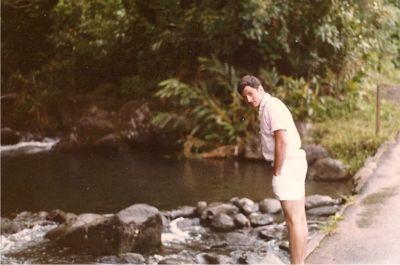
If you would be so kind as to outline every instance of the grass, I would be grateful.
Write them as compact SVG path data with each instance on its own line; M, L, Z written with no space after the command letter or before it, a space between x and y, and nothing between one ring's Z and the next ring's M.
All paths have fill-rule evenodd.
M328 218L327 223L319 227L319 230L324 233L328 235L332 235L332 234L336 233L338 222L344 220L343 216L337 213L334 215L332 215Z
M332 157L341 160L348 168L350 174L353 175L361 167L368 156L374 155L381 144L387 140L393 140L397 132L400 131L400 106L382 99L381 110L381 129L379 135L375 135L375 99L373 93L359 102L357 109L338 118L326 120L315 124L312 132L314 141L315 141L328 149Z

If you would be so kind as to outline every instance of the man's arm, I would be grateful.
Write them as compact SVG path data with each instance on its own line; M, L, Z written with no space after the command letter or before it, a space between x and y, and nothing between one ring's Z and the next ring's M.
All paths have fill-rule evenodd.
M286 157L287 141L287 134L286 130L279 129L281 130L279 130L274 131L275 146L274 161L273 175L277 176L281 175L281 171L285 157Z

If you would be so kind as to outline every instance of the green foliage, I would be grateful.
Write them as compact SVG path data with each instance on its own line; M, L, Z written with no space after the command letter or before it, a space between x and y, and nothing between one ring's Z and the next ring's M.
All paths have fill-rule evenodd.
M326 147L332 156L341 160L349 167L350 174L353 174L361 167L368 156L372 156L383 142L388 139L393 139L400 128L400 121L398 118L400 115L400 111L399 107L385 101L382 102L381 119L381 131L379 135L375 135L375 107L373 97L374 96L370 95L361 102L357 110L351 111L339 118L331 119L316 123L313 130L313 136L314 140Z
M319 229L324 233L328 235L332 235L336 233L338 222L344 220L344 217L341 215L337 213L334 215L332 215L330 216L325 224L320 226Z
M323 79L316 77L307 82L304 78L295 78L288 76L280 76L275 69L267 72L264 68L259 75L266 83L267 89L270 93L284 101L288 106L296 120L304 120L309 119L315 121L321 121L330 118L339 118L356 109L359 102L365 94L361 88L359 83L353 80L349 80L340 84L329 84L330 78ZM335 85L336 89L331 88Z
M209 141L219 143L235 143L239 135L245 134L248 127L255 126L256 122L255 115L249 114L249 109L244 106L239 95L236 91L235 85L237 80L233 69L228 64L223 64L217 60L211 60L204 58L200 58L201 66L200 68L203 75L207 75L208 82L201 81L191 85L182 82L176 79L169 79L164 81L159 84L161 89L155 95L168 104L172 111L167 113L160 113L153 119L154 123L163 128L169 127L181 131L184 135L188 134Z
M271 93L283 99L291 109L297 119L310 119L318 121L341 117L357 109L366 75L376 71L382 75L393 75L400 64L400 38L398 29L400 25L400 7L397 0L345 0L341 1L287 0L200 1L156 0L79 0L75 1L55 0L42 0L22 1L4 0L2 4L2 87L4 93L15 92L22 94L28 109L35 105L54 103L68 96L85 93L99 93L133 99L151 99L157 90L161 88L157 95L161 98L168 114L159 115L160 124L180 128L182 133L225 143L232 142L245 134L246 129L254 129L255 112L251 113L244 107L234 89L237 76L249 72L261 76L266 82Z

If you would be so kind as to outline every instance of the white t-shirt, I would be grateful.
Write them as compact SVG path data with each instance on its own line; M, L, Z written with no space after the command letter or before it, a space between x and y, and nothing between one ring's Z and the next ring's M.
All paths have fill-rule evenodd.
M269 94L265 93L260 104L259 109L260 130L262 147L262 153L265 159L270 161L274 159L275 146L274 131L282 129L287 131L287 145L286 158L292 157L300 155L301 142L300 137L290 112L283 102L277 98L273 97Z

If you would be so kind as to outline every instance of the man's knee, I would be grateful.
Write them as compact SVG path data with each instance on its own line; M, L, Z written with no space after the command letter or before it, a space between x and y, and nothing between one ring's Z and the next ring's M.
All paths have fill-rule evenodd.
M300 203L288 202L280 202L282 203L282 207L284 211L285 219L288 225L303 225L305 221L306 222L304 205Z
M285 220L287 224L287 225L294 226L303 226L303 225L305 221L302 215L300 214L289 214L285 216Z

